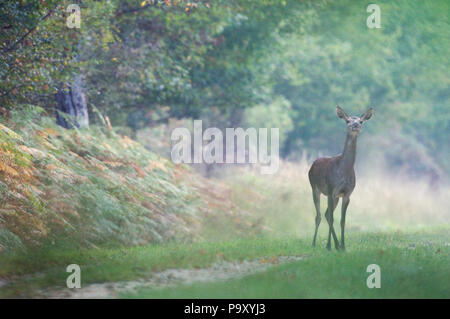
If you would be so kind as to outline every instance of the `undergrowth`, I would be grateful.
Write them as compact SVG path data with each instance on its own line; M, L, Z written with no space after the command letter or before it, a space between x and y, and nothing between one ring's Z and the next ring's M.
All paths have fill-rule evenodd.
M44 114L41 108L28 106L25 110L12 112L9 120L0 125L0 251L14 251L29 247L52 245L73 247L84 246L96 246L139 245L170 240L190 241L202 237L202 220L216 215L237 217L231 222L242 224L235 230L247 235L258 231L245 219L240 218L245 212L227 200L228 191L226 186L208 181L194 173L189 167L176 165L148 150L135 141L103 126L93 126L89 128L67 130L56 125L53 119Z

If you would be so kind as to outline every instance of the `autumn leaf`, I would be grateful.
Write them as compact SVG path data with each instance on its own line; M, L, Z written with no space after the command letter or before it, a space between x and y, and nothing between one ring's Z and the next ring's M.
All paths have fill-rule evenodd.
M58 136L60 135L59 132L54 129L49 127L50 128L45 128L45 132L49 135Z
M148 164L145 168L146 170L150 170L159 169L165 172L167 172L167 168L165 167L164 163L157 161L155 161L149 160Z
M113 167L117 167L124 166L125 164L121 162L109 161L103 161L103 163L109 166Z
M132 164L132 166L140 178L141 177L145 177L146 175L145 171L138 165L136 164Z
M2 162L0 162L0 171L1 171L8 175L13 176L18 176L19 174L16 170L7 165Z
M48 133L44 131L40 130L37 130L35 131L36 135L40 136L44 138L47 138L48 137Z

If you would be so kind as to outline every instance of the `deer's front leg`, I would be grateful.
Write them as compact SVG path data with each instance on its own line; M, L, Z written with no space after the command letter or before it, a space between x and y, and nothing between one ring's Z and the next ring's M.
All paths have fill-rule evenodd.
M342 202L341 219L340 223L341 225L341 249L344 250L345 250L345 239L344 235L345 229L345 223L347 207L348 207L350 201L349 197L344 197Z
M313 199L316 211L315 225L315 229L312 245L314 248L316 244L316 239L319 226L321 221L320 208L320 192L317 188L313 188Z
M331 251L331 236L333 236L333 239L335 244L335 248L339 250L339 242L336 235L333 224L334 222L333 214L336 207L339 201L338 197L334 198L332 195L328 196L328 207L325 216L329 225L329 232L327 245L327 249Z

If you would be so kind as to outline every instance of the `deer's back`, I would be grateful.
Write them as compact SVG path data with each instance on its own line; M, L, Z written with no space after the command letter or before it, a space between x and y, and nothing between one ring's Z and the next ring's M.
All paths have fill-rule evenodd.
M353 191L355 184L355 176L353 168L348 172L343 172L338 169L339 163L341 159L341 155L333 157L326 157L320 158L314 161L309 171L309 179L312 188L318 188L323 194L328 196L330 192L338 192L334 195L339 196L349 195Z

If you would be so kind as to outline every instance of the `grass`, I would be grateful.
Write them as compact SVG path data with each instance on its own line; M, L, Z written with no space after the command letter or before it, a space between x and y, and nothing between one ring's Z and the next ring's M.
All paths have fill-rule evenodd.
M221 282L201 283L161 289L141 289L136 293L122 293L123 298L450 298L449 239L449 231L432 233L398 234L361 234L350 239L352 248L347 252L327 252L323 248L313 250L307 249L309 257L304 260L276 266L262 273L247 276L240 279L233 279ZM381 270L381 289L369 289L366 284L367 277L371 274L365 271L370 264L378 264Z
M189 244L172 243L166 244L156 244L145 246L108 249L55 250L51 249L15 255L0 255L0 277L16 278L11 286L0 290L0 297L19 296L30 297L36 289L50 287L63 288L68 274L65 270L68 265L74 263L80 265L82 272L82 284L128 280L140 278L154 271L159 271L170 268L194 268L205 267L218 260L237 260L250 259L270 255L296 255L308 249L299 240L237 239L231 241L211 243L204 242ZM25 276L29 274L37 274L36 276Z
M323 237L317 248L310 247L310 238L278 238L239 239L222 242L202 242L191 244L169 243L117 249L53 250L14 255L1 255L2 276L13 279L13 284L0 289L0 297L33 297L37 289L48 288L64 288L68 274L65 270L66 266L73 263L80 264L83 284L132 280L144 277L150 273L171 268L204 268L219 260L246 260L282 255L301 255L307 257L302 261L276 266L262 273L228 281L150 290L140 290L137 294L125 293L121 297L130 298L315 298L391 297L407 298L450 297L449 249L450 233L447 228L411 233L370 233L348 234L348 252L326 251ZM382 289L368 289L365 285L367 276L366 267L374 263L380 265L382 273Z
M438 190L430 188L426 180L414 179L400 174L396 176L382 171L373 170L368 172L356 168L356 184L347 213L346 224L346 230L352 232L390 232L400 230L416 230L443 225L448 225L450 221L450 188L444 181ZM312 235L315 216L315 212L310 185L308 178L308 172L311 162L307 160L306 155L297 163L284 162L280 163L280 169L276 175L260 175L257 168L253 170L246 169L239 169L231 173L227 180L233 191L231 197L233 202L249 211L253 212L253 218L260 218L263 225L268 227L272 236L297 236ZM324 216L327 203L326 197L322 195L321 200L322 223L320 227L324 231L326 222ZM339 226L341 211L341 200L334 213L334 220Z

